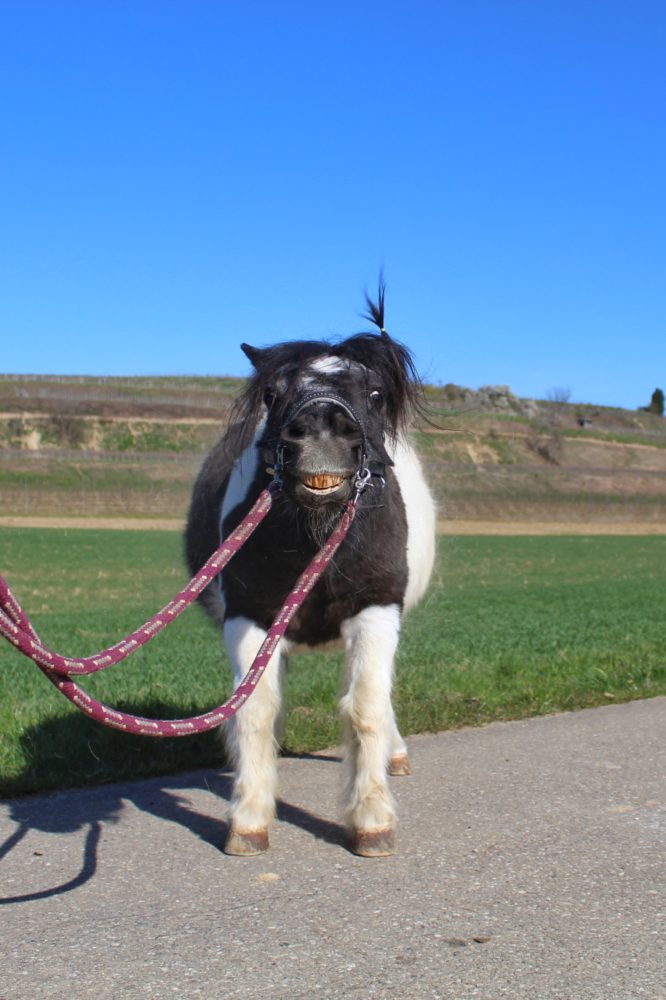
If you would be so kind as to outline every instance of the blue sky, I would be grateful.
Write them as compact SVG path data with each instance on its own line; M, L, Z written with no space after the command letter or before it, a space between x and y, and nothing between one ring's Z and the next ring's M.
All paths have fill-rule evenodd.
M637 407L666 382L666 11L664 0L392 2L224 2L220 0L4 0L0 5L0 371L13 373L108 374L245 374L248 366L238 343L267 344L281 339L340 336L362 329L363 295L383 268L387 285L387 329L410 346L425 380L469 385L507 383L520 395L541 397L566 387L575 401Z

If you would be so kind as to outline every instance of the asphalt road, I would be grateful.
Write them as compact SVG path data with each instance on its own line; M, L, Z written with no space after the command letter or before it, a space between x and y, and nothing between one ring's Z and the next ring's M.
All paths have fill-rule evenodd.
M665 1000L666 988L666 697L649 701L410 739L414 776L391 779L400 810L398 853L393 858L365 860L348 853L336 821L340 766L334 755L280 761L281 803L270 852L252 860L221 854L230 778L213 771L0 802L0 999L67 998L165 1000L169 998L396 998L575 1000Z

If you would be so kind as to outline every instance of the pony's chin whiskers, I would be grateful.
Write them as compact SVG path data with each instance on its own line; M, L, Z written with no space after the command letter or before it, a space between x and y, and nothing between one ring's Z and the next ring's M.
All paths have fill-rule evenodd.
M324 545L340 518L343 509L342 505L326 504L308 508L300 506L300 510L307 536L319 549Z

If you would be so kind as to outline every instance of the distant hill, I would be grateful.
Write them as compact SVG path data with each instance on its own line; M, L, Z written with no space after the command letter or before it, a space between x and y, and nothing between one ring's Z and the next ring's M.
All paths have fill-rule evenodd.
M0 375L0 513L13 516L42 515L171 517L181 521L186 512L191 484L204 454L221 433L243 380L233 378L193 377L109 378ZM433 425L422 421L414 433L443 517L490 521L523 520L625 523L666 522L666 420L650 413L571 403L519 399L505 386L491 386L476 390L450 385L425 387Z

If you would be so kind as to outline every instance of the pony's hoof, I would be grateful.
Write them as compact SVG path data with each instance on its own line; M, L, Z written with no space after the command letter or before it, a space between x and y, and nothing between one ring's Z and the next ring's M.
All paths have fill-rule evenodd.
M388 772L390 776L406 776L412 774L411 764L407 753L402 752L394 754L390 757L388 765Z
M224 848L224 852L229 855L250 857L258 855L266 851L269 847L269 842L268 831L265 829L250 831L241 831L232 827L229 832Z
M352 830L350 846L353 853L363 857L386 857L395 853L395 842L394 831L391 828L367 831Z

